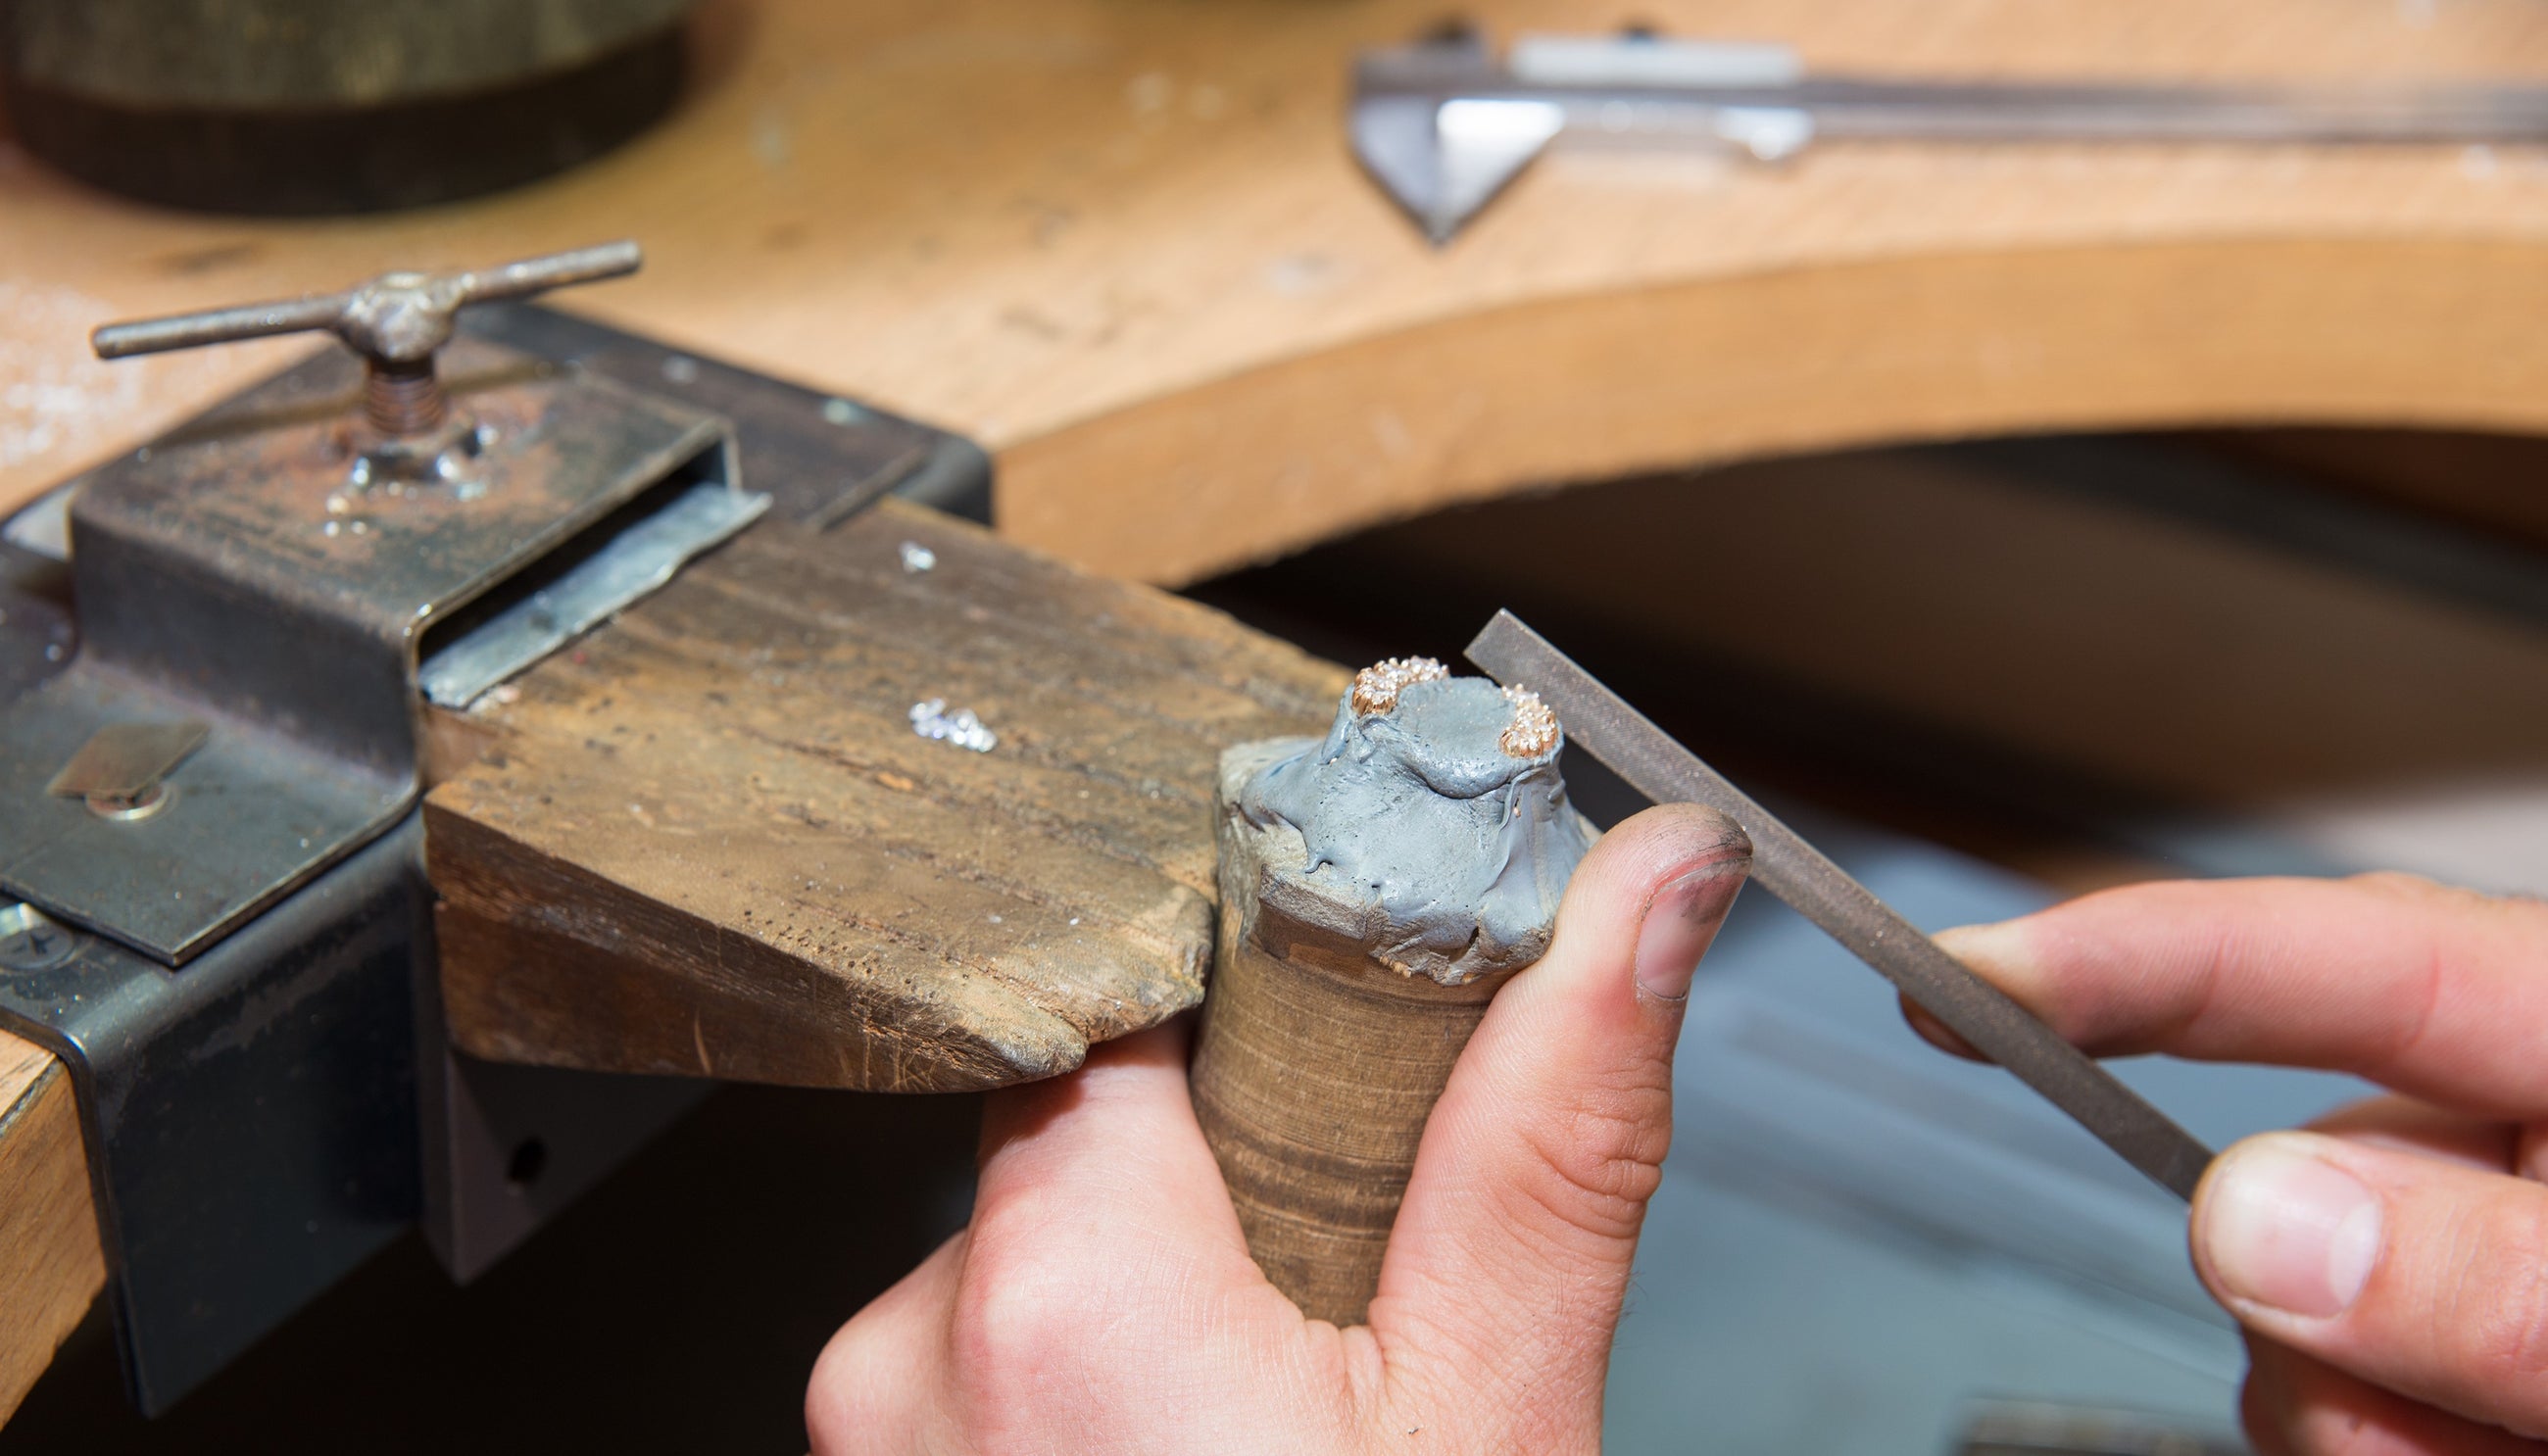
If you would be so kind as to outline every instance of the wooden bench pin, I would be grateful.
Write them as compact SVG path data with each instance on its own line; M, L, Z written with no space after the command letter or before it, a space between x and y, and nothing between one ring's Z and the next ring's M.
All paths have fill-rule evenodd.
M1597 833L1570 806L1557 765L1564 739L1554 714L1533 694L1479 678L1453 679L1438 661L1388 660L1358 674L1326 736L1242 743L1220 763L1219 877L1222 901L1216 963L1193 1066L1193 1103L1229 1188L1251 1251L1266 1275L1310 1316L1347 1325L1363 1321L1427 1117L1498 987L1547 950L1563 888Z

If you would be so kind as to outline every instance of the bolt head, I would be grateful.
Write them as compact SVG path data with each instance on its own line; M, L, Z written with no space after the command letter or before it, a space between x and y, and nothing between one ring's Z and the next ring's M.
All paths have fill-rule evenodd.
M47 969L70 960L79 948L79 934L52 921L29 904L0 905L0 970L22 972Z

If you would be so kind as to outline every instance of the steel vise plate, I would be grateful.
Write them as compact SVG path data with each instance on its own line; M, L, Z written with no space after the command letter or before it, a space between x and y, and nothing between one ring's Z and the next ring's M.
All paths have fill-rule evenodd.
M172 964L181 964L304 880L397 822L416 795L415 659L423 635L491 588L663 482L735 484L732 443L724 421L483 340L461 338L447 350L451 399L477 420L473 449L454 479L367 481L348 426L363 380L355 360L333 348L238 396L181 431L101 467L84 480L71 508L81 652L69 668L0 713L0 888ZM183 718L209 726L205 744L167 775L168 802L143 818L109 814L45 787L92 735L114 725Z

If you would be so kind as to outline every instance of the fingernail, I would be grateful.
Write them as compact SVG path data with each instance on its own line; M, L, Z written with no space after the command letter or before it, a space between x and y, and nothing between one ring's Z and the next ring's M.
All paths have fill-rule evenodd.
M1672 880L1656 892L1644 917L1636 949L1633 973L1639 987L1652 995L1677 1001L1686 997L1699 961L1714 937L1743 882L1747 861L1739 858L1716 861Z
M1956 927L1935 933L1933 940L1953 957L2006 990L2008 982L1990 972L2022 965L2031 952L2019 920ZM1904 1017L1914 1031L1937 1047L1952 1054L1978 1061L1989 1061L1962 1038L1905 996L1901 1003Z
M1968 964L1981 965L2012 963L2022 960L2026 954L2024 935L2016 920L1956 927L1936 933L1933 939L1954 957Z
M2226 1152L2206 1192L2201 1241L2211 1267L2229 1294L2303 1318L2324 1319L2344 1312L2362 1290L2380 1250L2383 1218L2380 1197L2354 1175L2307 1150L2313 1139L2269 1134Z

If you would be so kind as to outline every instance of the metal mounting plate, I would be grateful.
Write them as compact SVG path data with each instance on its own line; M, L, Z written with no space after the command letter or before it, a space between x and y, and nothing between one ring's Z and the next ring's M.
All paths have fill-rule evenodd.
M0 885L68 922L110 932L169 964L180 963L228 926L273 900L336 855L318 851L349 849L397 817L412 794L404 776L315 754L286 734L235 716L216 721L202 746L162 780L168 801L148 819L121 821L94 814L83 799L49 794L46 782L99 729L203 716L201 704L114 671L74 669L49 681L0 713Z
M527 596L512 601L482 624L434 652L419 668L418 684L425 698L439 707L465 708L484 693L667 582L690 558L726 540L760 517L772 502L768 495L739 491L719 481L694 484L647 518L618 533L608 543Z
M723 420L485 340L462 338L445 350L449 395L480 428L457 478L364 481L350 424L363 378L357 361L332 348L239 395L179 431L90 473L70 506L82 652L67 670L0 715L0 888L177 965L398 819L415 795L415 658L420 634L502 580L675 475L735 485L731 438ZM42 790L93 732L120 723L174 717L208 722L208 741L166 780L174 801L146 819L111 822Z
M160 1410L414 1220L455 1276L466 1280L492 1265L713 1085L689 1079L623 1077L480 1062L453 1054L441 1030L430 922L412 818L407 818L200 951L180 971L99 936L80 935L76 960L46 955L0 976L0 1022L61 1052L75 1079L131 1387L144 1410ZM889 492L986 518L990 462L969 440L532 305L496 305L463 317L462 335L498 341L561 371L735 421L735 452L755 486L774 497L764 529L821 530ZM75 645L63 552L33 554L0 540L0 699L4 724L46 684L98 665ZM127 675L115 710L204 719L215 734L165 777L180 805L208 800L210 755L226 736L263 731L254 713L207 709L191 682L144 688ZM279 637L285 657L319 692L354 684L312 635ZM84 742L75 726L50 733L36 788ZM719 450L689 475L733 482L731 463ZM0 951L9 941L8 900L0 897ZM174 805L155 819L118 830L180 822ZM300 767L322 772L334 758L311 753ZM0 730L0 767L18 749ZM0 864L19 846L0 830Z
M92 1187L113 1277L109 1288L132 1393L146 1414L158 1411L404 1229L421 1205L410 986L432 957L419 818L414 815L179 971L93 935L29 970L0 969L0 1020L62 1054L82 1107Z

